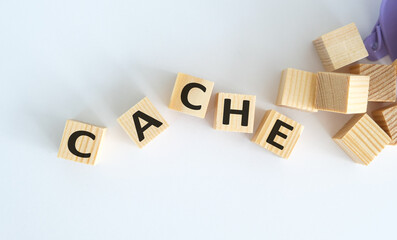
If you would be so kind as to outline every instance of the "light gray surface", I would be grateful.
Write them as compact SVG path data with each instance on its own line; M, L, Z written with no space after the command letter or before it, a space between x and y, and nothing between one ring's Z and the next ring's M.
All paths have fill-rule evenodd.
M368 168L353 163L331 139L350 117L324 112L314 114L274 106L282 69L291 67L312 71L322 71L322 67L311 42L320 35L352 22L356 23L363 37L370 32L377 18L380 1L369 0L251 1L106 1L102 0L88 1L20 1L0 1L0 84L1 119L0 204L0 239L182 239L393 239L397 237L395 230L397 173L396 147L388 147ZM305 130L289 160L283 160L250 142L252 135L213 130L213 98L207 117L203 120L167 109L177 71L215 81L214 91L257 95L256 128L266 109L274 109L305 125ZM70 118L108 127L98 164L94 167L56 158L65 121ZM138 149L118 125L115 119L144 96L148 96L169 123L171 127L142 150Z

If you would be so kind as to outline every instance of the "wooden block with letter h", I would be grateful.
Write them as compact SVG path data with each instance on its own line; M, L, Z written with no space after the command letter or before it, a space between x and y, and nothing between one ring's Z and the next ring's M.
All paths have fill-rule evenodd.
M383 150L386 145L390 143L391 139L376 123L369 115L365 114L361 114L353 117L333 138L333 139L355 162L366 165L370 164L373 159Z
M280 82L279 90L276 104L280 106L284 106L297 109L313 112L318 112L315 106L316 94L316 75L317 74L313 73L290 68L283 71Z
M397 105L394 104L394 105L379 109L373 112L373 117L375 121L391 138L390 146L391 145L397 145Z
M217 103L216 104L214 124L214 128L217 130L231 131L238 132L251 133L253 132L254 120L255 108L256 96L251 95L247 95L226 93L218 93L216 99Z
M369 83L370 77L366 76L345 74L339 73L319 72L317 75L317 83L316 106L318 110L328 111L347 114L360 113L366 112L368 103L368 99Z
M106 128L80 122L72 120L67 120L63 134L63 135L58 153L58 157L61 158L74 161L91 165L95 165L100 146L106 130Z
M265 114L257 130L252 139L252 143L253 142L268 150L281 157L287 159L290 155L304 129L304 126L289 118L273 110L268 110Z
M358 30L355 24L353 23L350 24L323 35L317 39L313 41L315 47L319 56L326 71L333 71L340 68L348 65L364 58L368 56L368 53Z
M169 108L178 111L197 117L204 118L206 114L214 84L213 82L181 73L178 73L170 101Z
M143 99L117 119L117 120L121 126L129 136L136 144L140 149L147 144L167 128L169 127L167 123L147 97L146 97Z
M350 67L350 73L354 74L365 75L370 77L368 101L379 102L396 102L396 95L397 73L395 67L392 65L368 64L357 64Z

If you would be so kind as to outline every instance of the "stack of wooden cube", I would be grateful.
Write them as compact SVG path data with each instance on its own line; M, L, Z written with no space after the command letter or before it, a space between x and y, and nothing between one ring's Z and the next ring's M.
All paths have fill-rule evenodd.
M294 69L287 69L283 71L281 79L277 101L277 105L313 112L322 111L328 111L343 114L355 114L352 118L333 138L336 143L355 161L362 164L368 165L387 144L397 145L397 105L393 105L373 111L373 119L367 113L368 102L396 103L397 60L391 65L367 64L353 64L356 62L369 56L356 25L352 23L321 36L313 42L326 72L315 73ZM344 67L348 73L334 72Z

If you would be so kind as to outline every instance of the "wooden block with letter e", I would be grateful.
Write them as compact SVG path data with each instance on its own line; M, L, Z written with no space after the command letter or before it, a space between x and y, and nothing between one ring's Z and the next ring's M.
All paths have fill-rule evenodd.
M273 110L268 110L265 114L257 130L252 139L252 143L253 142L268 150L281 157L287 159L290 155L304 129L303 125L302 125L291 119Z
M276 104L282 106L313 112L318 112L315 106L316 92L316 74L310 72L294 69L289 68L283 71L280 82L278 95Z
M335 112L347 114L360 113L366 112L368 103L368 99L369 83L370 77L366 76L337 73L319 72L321 73L317 73L317 83L316 108L319 110Z
M397 106L395 103L394 105L379 109L373 112L373 117L375 121L391 138L392 139L390 143L392 145L397 145Z
M140 148L141 148L151 141L168 127L167 123L147 97L143 99L117 119L117 120L121 126L136 144Z
M207 110L214 84L213 82L181 73L178 73L170 101L169 108L178 111L197 117L204 118Z
M214 124L214 128L217 130L232 131L236 132L253 133L256 96L251 95L247 95L226 93L218 93L216 99L217 103L216 104Z
M357 64L350 67L350 73L354 74L365 75L370 77L369 91L368 101L379 102L396 102L396 95L397 73L395 67L392 65L368 64Z
M326 71L333 71L340 68L348 65L364 58L368 56L368 53L358 30L355 24L353 23L350 24L323 35L317 39L313 41L315 47L319 56Z
M346 124L333 138L334 141L356 162L362 164L367 165L383 150L386 145L390 143L391 139L376 123L367 113L354 116L350 121L349 120Z
M61 158L87 164L94 165L96 161L99 149L106 130L106 128L92 125L72 120L67 120L63 134L58 154L58 157Z

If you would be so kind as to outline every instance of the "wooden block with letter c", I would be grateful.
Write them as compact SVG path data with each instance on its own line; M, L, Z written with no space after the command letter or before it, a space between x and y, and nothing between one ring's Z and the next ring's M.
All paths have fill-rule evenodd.
M178 111L197 117L204 118L206 114L214 84L213 82L181 73L178 73L176 81L174 87L169 105L169 108Z
M63 135L58 153L58 157L61 158L78 162L93 165L96 163L98 153L106 128L92 125L72 120L67 120L63 134Z

